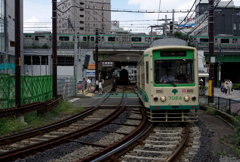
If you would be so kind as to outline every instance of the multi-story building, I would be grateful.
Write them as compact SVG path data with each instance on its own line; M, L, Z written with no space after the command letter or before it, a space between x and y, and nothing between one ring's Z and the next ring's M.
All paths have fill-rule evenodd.
M15 41L15 1L13 0L0 0L0 46L0 64L5 63L6 59L6 51L8 55L8 59L7 62L13 64L14 64L15 53L15 49L14 45ZM21 5L20 8L20 20L21 38L21 42L23 42L23 0L20 0ZM8 73L12 73L14 71L10 70L9 69ZM21 43L21 48L23 51L23 46ZM1 70L1 73L5 71Z
M74 33L75 25L75 16L77 17L77 33L79 34L83 34L95 33L95 29L98 28L100 33L111 33L111 0L71 0L65 1L67 0L61 0L58 4L58 9L61 11L58 11L58 22L57 20L58 33ZM76 8L77 10L77 14L75 15L75 7L72 6L79 6Z

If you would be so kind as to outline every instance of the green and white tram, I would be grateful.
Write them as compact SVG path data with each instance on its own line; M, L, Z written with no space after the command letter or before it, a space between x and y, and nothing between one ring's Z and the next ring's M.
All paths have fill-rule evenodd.
M144 105L147 111L146 111L150 121L155 122L184 122L197 121L198 117L197 112L199 108L199 104L198 100L199 92L198 71L197 50L194 48L186 46L156 46L150 48L145 51L138 65L137 74L137 93L140 99Z

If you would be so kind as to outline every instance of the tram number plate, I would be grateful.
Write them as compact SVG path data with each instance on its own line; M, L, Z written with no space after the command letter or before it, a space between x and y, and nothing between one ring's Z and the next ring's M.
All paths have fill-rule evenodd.
M182 97L180 96L181 97L177 96L168 96L169 98L169 100L182 100Z

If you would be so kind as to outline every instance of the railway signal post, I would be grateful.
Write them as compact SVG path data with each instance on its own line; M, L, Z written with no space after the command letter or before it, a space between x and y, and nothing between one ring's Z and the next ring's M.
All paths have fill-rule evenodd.
M209 32L209 101L207 102L212 103L214 102L214 71L215 56L214 58L214 14L213 16L214 8L214 2L213 0L209 0L209 16L208 20Z

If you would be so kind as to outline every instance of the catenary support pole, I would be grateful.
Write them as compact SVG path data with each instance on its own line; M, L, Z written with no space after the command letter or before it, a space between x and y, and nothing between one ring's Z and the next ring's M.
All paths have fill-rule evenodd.
M20 0L15 0L15 107L17 108L21 107L21 68L20 70L21 62L21 50L20 46L21 42L20 37L21 37L20 18Z
M7 6L7 0L5 0L4 3L4 10L5 8L4 13L5 14L4 21L4 26L5 40L5 50L6 54L5 59L5 73L8 74L7 64L8 62L8 31L7 27L8 29L7 14L6 10Z
M99 79L98 76L98 38L99 40L98 35L98 28L96 28L96 39L95 52L95 80Z
M212 83L209 86L209 103L213 103L214 101L214 70L215 57L214 56L214 14L213 16L214 8L214 4L213 6L214 0L209 0L209 16L208 20L209 34L209 83Z
M33 77L33 59L31 55L31 71Z
M57 2L56 0L52 0L52 62L53 68L52 66L53 72L53 81L52 79L53 83L52 85L53 87L53 97L56 98L57 98Z
M39 55L40 59L40 75L41 77L41 73L42 63L42 57L40 56Z
M77 7L74 7L74 24L75 32L74 33L75 37L74 46L74 75L77 79L77 51L78 53L77 48L77 41L78 43L77 36ZM74 0L75 6L77 6L76 0Z
M175 10L173 8L172 13L173 11L172 15L172 19L173 25L172 33L174 34L174 28L175 22L174 24L175 18L175 12L174 14Z

